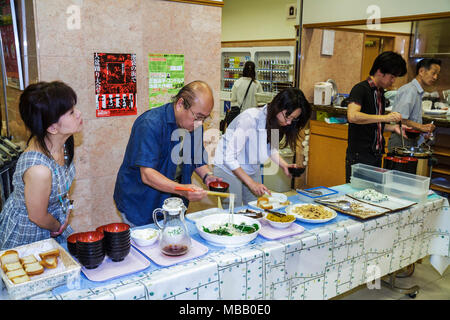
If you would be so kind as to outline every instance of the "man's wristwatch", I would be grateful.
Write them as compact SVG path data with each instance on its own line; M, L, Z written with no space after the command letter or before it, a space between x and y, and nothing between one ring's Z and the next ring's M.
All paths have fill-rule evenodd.
M205 185L207 183L205 182L208 176L213 175L213 173L211 172L207 172L204 176L202 180Z

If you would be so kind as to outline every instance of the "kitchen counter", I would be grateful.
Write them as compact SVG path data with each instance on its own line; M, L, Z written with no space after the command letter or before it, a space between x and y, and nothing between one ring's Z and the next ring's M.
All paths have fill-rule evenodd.
M450 128L450 115L445 115L441 116L422 114L423 123L429 123L434 120L434 125L437 127L441 127ZM329 113L334 116L346 116L347 112L347 108L344 108L337 106L330 105L326 106L313 105L312 108L313 111L324 111Z
M80 281L69 286L61 286L51 291L34 296L29 299L77 300L82 299L120 299L157 300L174 299L201 300L205 299L258 300L291 299L295 300L314 299L329 299L344 293L369 281L367 271L370 266L377 267L377 278L393 272L431 254L431 264L442 273L448 264L450 239L448 200L433 194L427 201L404 210L367 220L362 220L338 213L334 220L320 224L295 222L305 228L304 233L276 240L268 240L260 236L247 245L237 248L225 248L212 245L201 239L192 222L188 224L192 238L205 244L209 250L207 254L193 260L167 267L161 267L152 262L148 268L133 274L101 282L90 281L82 273ZM288 199L293 202L312 202L311 198L296 194ZM348 184L332 188L343 194L355 191ZM0 298L8 299L7 293L4 289L0 291Z

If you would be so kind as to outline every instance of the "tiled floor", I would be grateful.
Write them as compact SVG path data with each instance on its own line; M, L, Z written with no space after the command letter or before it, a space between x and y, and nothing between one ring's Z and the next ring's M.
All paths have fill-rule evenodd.
M407 288L418 285L420 289L418 293L414 299L417 300L450 300L450 268L447 269L442 276L432 267L429 261L429 257L422 259L422 264L416 263L415 270L411 277L403 278L396 278L396 286ZM333 299L342 300L414 300L411 298L404 294L396 292L382 285L379 289L370 289L365 285L363 285ZM389 280L386 276L385 280Z

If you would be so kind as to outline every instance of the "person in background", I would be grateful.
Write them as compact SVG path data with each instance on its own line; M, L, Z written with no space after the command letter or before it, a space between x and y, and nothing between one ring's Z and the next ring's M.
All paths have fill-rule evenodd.
M306 125L311 116L311 108L302 91L296 88L288 88L277 94L271 102L263 107L247 109L232 121L226 132L219 141L215 151L214 166L214 174L230 184L229 192L235 194L235 205L240 206L256 199L256 196L261 196L270 192L266 186L261 183L260 165L265 163L270 157L283 171L287 176L292 177L289 171L290 167L296 168L296 164L288 164L280 156L278 152L279 143L284 139L284 145L288 146L295 151L300 130Z
M231 103L231 107L236 106L241 108L241 112L249 108L258 106L256 95L256 93L262 93L263 91L261 83L256 79L255 63L251 61L247 61L244 65L242 77L237 80L234 84L232 88ZM246 96L246 94L248 88L248 92Z
M73 134L81 130L83 122L80 111L75 108L77 97L72 88L61 82L53 82L41 82L29 85L23 92L20 98L19 109L21 117L31 134L26 148L18 159L13 178L14 189L8 198L0 214L0 249L6 249L54 237L60 242L64 241L73 231L69 225L69 217L73 206L68 196L69 190L75 176L75 168L73 163L74 151L74 141Z
M400 113L396 112L392 112L385 114L386 101L384 95L384 90L392 86L396 78L405 75L407 71L405 60L397 53L390 51L386 51L377 56L373 64L367 79L355 85L352 89L348 98L347 119L349 123L348 128L348 145L346 153L346 182L349 183L351 175L351 165L358 163L381 167L383 152L384 154L385 143L383 135L384 129L391 131L395 131L400 134L400 127L396 124L388 124L400 122L402 118Z
M426 58L419 61L416 67L416 77L410 82L402 86L396 94L392 111L400 113L402 117L402 124L419 131L429 133L433 132L435 128L434 123L422 124L422 98L424 90L427 86L432 86L438 79L441 67L441 60L430 58ZM400 135L394 132L390 136L388 143L388 151L391 152L395 149L393 148L402 146L402 139ZM403 142L405 146L412 146L417 147L420 135L415 138L404 138Z
M120 212L124 221L132 226L149 224L153 222L152 213L154 209L161 207L165 199L172 196L180 196L184 201L187 208L189 201L199 201L207 195L206 191L191 182L191 177L194 171L207 186L210 182L222 180L213 176L205 158L206 154L203 144L203 128L202 124L209 116L212 110L214 102L211 88L204 81L193 81L183 87L173 99L171 103L146 111L135 120L126 149L123 161L118 173L114 193L114 198L117 208ZM176 187L189 188L193 191L179 191Z
M246 109L258 106L256 95L256 93L262 93L263 91L261 83L256 79L255 63L251 61L247 61L244 65L242 77L236 80L232 88L231 95L231 109L227 113L225 119L225 129L234 119L238 115Z

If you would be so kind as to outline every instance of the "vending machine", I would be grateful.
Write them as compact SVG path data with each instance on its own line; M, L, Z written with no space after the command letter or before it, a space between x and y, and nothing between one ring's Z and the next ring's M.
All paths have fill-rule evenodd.
M277 93L285 88L294 86L294 73L295 47L291 46L281 46L279 47L251 47L229 48L222 48L221 83L221 91L220 95L221 103L221 117L223 120L227 108L229 107L231 98L231 90L235 81L242 76L243 68L246 61L254 61L256 68L256 79L260 81L266 97L272 97Z

